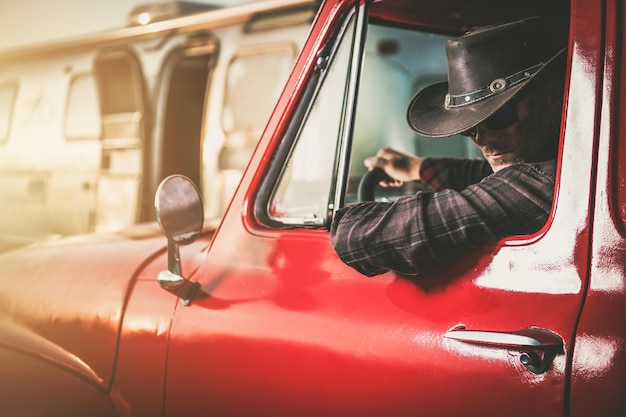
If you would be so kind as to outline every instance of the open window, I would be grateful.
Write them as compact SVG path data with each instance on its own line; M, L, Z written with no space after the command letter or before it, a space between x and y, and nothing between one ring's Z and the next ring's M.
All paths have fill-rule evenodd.
M360 6L345 15L344 24L320 51L315 74L309 79L307 89L301 101L298 115L294 118L267 176L255 209L260 221L272 227L328 227L333 212L339 207L356 202L360 180L367 171L362 161L385 146L425 157L483 158L482 153L468 137L460 135L435 140L419 136L409 128L406 118L408 105L413 95L424 87L447 79L446 42L475 27L542 14L551 19L556 9L538 4L518 10L503 11L500 16L486 15L486 10L474 4L453 6L468 9L463 12L452 10L448 16L440 16L435 8L423 10L406 2L388 1L374 2L369 11L367 6ZM407 183L402 187L377 190L376 199L389 201L425 189L421 183ZM563 30L563 20L555 21L555 30ZM459 21L457 12L463 14L464 18ZM568 15L561 10L560 18Z
M366 171L363 161L365 157L375 154L380 147L388 146L424 156L480 157L480 153L466 137L456 137L434 141L419 137L410 130L406 122L407 105L416 90L431 83L447 79L447 66L445 52L445 41L453 36L370 22L367 26L367 35L362 46L362 60L355 51L358 46L359 33L355 33L357 14L346 17L346 24L337 35L335 42L320 53L320 62L328 66L318 68L320 75L310 81L313 99L303 112L301 127L294 134L296 141L292 149L286 152L288 160L277 184L263 211L257 210L268 224L288 226L323 226L334 203L331 190L341 158L347 158L348 177L343 200L349 203L356 200L359 181ZM346 113L350 98L346 96L350 82L356 78L358 97L354 110L354 123L350 137L349 152L342 156L339 143L349 117ZM415 192L415 185L409 185L405 190L395 191L403 193ZM361 69L351 65L356 59L362 62Z

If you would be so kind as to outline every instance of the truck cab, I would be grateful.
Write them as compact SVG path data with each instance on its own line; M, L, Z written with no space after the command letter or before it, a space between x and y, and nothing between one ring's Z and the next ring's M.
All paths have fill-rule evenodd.
M625 414L626 336L626 216L625 203L626 123L620 113L626 96L623 80L626 41L622 26L625 10L621 1L551 0L517 2L384 0L326 0L321 3L307 39L222 219L217 224L207 223L199 189L181 174L167 177L158 189L155 201L162 234L132 229L106 235L74 237L0 255L0 354L12 360L0 361L0 386L13 387L12 401L0 404L6 415L32 409L32 415L49 415L49 409L100 411L101 415L140 416L156 415L397 416L433 415L442 416L620 416ZM404 118L409 99L421 86L445 79L445 41L478 27L531 16L544 16L567 46L565 85L553 206L546 224L534 234L504 238L412 275L391 272L368 278L341 262L331 245L329 228L337 209L358 202L363 158L385 144L423 155L478 156L461 136L442 142L420 138L410 131ZM429 191L409 187L399 192L373 190L374 199L394 201L399 194ZM78 401L69 402L63 393L88 392ZM58 384L70 375L76 386ZM39 361L56 372L40 372Z

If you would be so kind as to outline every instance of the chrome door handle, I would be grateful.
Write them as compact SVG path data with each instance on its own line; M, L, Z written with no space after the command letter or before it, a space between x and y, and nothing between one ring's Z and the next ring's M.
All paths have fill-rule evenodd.
M448 331L444 336L449 339L457 340L462 342L480 345L495 348L500 348L520 351L520 361L528 370L536 374L544 373L548 369L556 355L563 351L563 340L556 334L547 330L533 327L511 332L505 332L474 330L466 330L464 326L459 326Z

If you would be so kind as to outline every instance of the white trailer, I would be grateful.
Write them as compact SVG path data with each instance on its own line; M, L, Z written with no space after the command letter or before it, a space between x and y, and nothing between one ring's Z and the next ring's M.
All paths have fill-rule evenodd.
M190 177L204 193L208 217L219 217L230 199L308 32L318 6L315 0L269 0L225 8L182 2L148 5L131 12L128 27L31 47L0 51L0 248L7 248L47 238L118 229L152 219L155 187L164 177L176 173Z

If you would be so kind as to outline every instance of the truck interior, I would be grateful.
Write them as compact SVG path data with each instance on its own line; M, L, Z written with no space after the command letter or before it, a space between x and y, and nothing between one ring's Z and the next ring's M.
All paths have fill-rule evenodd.
M273 196L257 207L257 215L267 223L276 226L325 225L334 206L339 200L349 204L357 201L359 184L367 170L363 163L365 157L373 155L384 145L424 157L483 157L469 138L460 135L435 140L422 137L412 132L406 121L407 106L414 94L427 85L447 79L446 41L476 27L538 15L545 16L552 24L556 33L566 45L568 31L569 5L567 1L525 2L523 6L500 7L493 1L466 2L455 0L428 3L396 0L382 0L372 2L369 12L362 57L353 56L360 35L356 15L347 14L345 24L319 54L327 60L325 66L316 68L317 75L312 77L309 86L310 97L302 100L300 128L291 130L296 141L292 148L283 147L279 152L289 159L283 172L274 171L273 175L281 176L277 186L269 193ZM387 188L377 194L377 198L391 200L421 189L421 184L410 183L401 188ZM334 198L341 188L333 186L341 174L343 162L347 165L348 177L342 198ZM352 130L345 137L346 122L352 108L354 116ZM349 156L342 155L340 142L349 140ZM359 73L355 75L351 60L362 61ZM355 89L352 93L350 83L357 79ZM324 155L335 150L334 159Z

